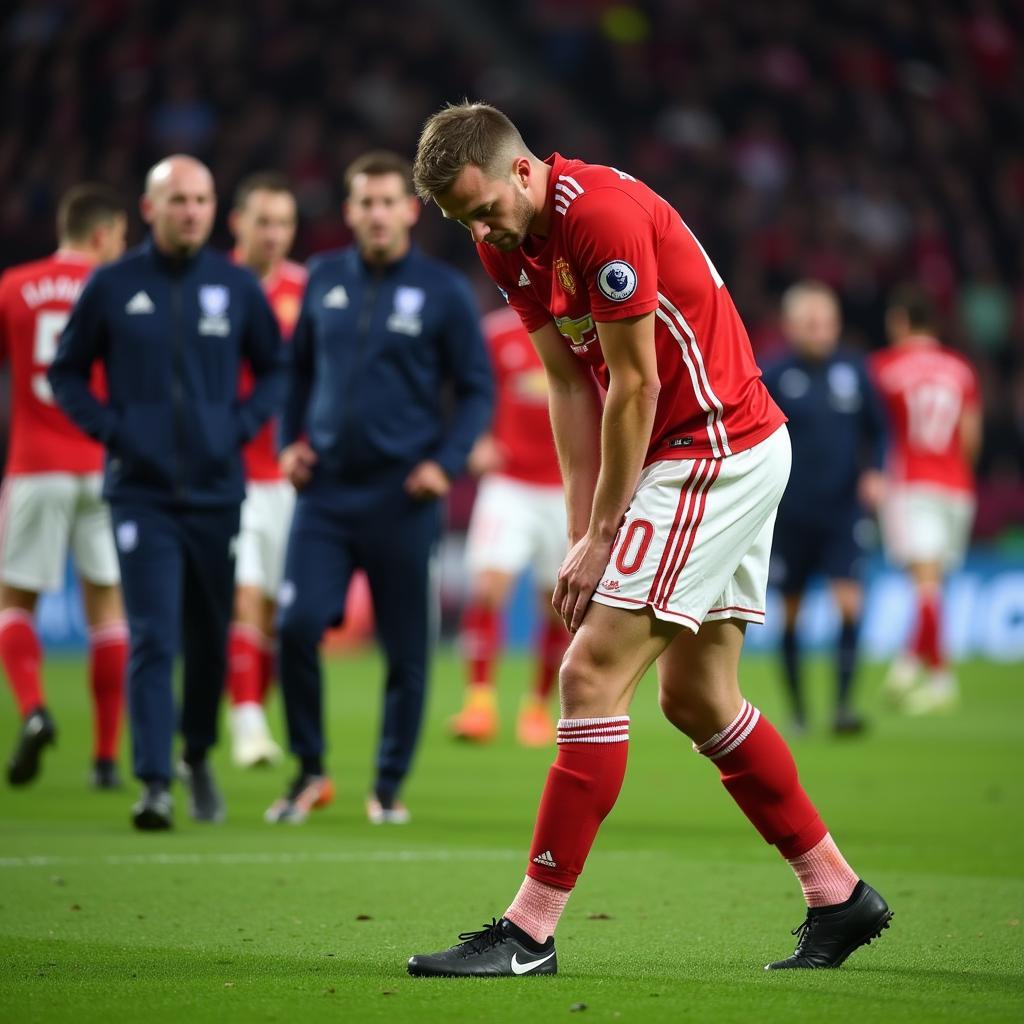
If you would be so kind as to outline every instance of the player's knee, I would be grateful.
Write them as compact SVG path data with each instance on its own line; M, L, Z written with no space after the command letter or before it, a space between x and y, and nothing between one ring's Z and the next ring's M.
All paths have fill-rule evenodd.
M697 715L692 703L692 698L682 696L672 691L668 691L663 688L659 693L659 704L664 717L676 728L688 735L697 726Z
M603 717L614 713L611 703L614 695L610 692L599 665L584 645L572 644L565 654L559 672L559 685L563 714L566 718L591 717Z
M701 693L698 689L680 692L663 688L659 692L659 702L663 715L676 728L692 739L705 738L716 729L722 713L716 701Z

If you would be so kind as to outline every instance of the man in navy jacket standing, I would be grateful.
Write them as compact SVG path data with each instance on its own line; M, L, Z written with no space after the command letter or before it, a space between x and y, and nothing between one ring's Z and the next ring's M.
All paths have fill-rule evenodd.
M476 306L463 276L417 251L409 236L420 209L411 187L411 166L396 154L374 151L356 160L346 172L346 219L355 236L355 246L313 261L292 345L291 371L281 426L281 468L299 491L279 602L280 673L291 746L300 763L299 775L285 796L267 810L267 821L302 822L312 808L329 803L334 789L324 772L321 679L318 645L325 628L341 619L353 569L365 569L370 585L378 633L387 661L382 730L374 785L366 804L371 823L403 823L409 817L397 794L410 765L420 727L435 603L430 584L430 559L440 531L442 499L490 417L493 387Z
M839 302L834 290L819 281L805 280L793 284L781 298L782 320L794 353L765 369L764 382L787 418L793 451L792 472L778 511L769 580L780 588L784 599L783 672L792 707L794 730L803 731L807 726L797 634L797 616L810 578L817 573L826 577L840 617L836 648L836 703L833 727L837 734L857 733L865 724L852 707L859 627L862 611L867 515L877 507L883 488L882 466L885 446L884 413L861 356L840 344L842 326Z
M127 681L135 774L145 785L133 811L133 822L140 830L166 829L172 825L172 743L176 718L172 682L173 661L180 643L184 657L184 688L181 721L184 745L182 773L190 788L190 813L198 821L222 821L225 809L205 757L215 742L234 583L234 547L244 486L240 449L279 405L284 379L279 329L255 276L204 247L215 219L215 194L209 169L189 156L171 156L156 164L148 174L140 210L152 233L145 244L92 275L72 313L48 375L58 402L73 421L107 448L103 496L110 502L131 643ZM249 362L257 383L244 402L236 397L241 361ZM89 385L96 361L104 366L108 398L99 400Z

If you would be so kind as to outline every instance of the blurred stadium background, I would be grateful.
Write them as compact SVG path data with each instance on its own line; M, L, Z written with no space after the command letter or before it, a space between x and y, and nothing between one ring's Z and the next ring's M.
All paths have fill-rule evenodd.
M96 178L136 197L147 167L172 150L193 153L211 165L222 202L214 243L227 249L226 200L246 172L279 167L293 180L302 213L295 259L347 242L339 211L342 168L369 146L411 153L422 121L448 99L484 98L507 110L539 153L555 150L628 169L667 196L694 228L725 277L763 363L784 351L775 305L784 287L804 275L827 280L841 295L848 342L868 352L884 343L882 312L888 289L907 278L925 285L942 309L944 339L971 356L984 382L985 430L974 541L969 564L949 582L949 644L964 664L964 708L954 717L917 722L879 712L865 745L837 745L819 732L798 742L798 757L853 853L891 893L899 915L890 939L839 975L765 985L746 973L801 915L789 883L657 718L649 687L636 704L636 762L564 929L574 945L565 976L507 1003L479 989L410 988L400 977L405 954L468 926L521 877L521 847L550 754L517 750L505 735L486 764L446 740L444 719L457 706L462 671L453 651L440 654L423 751L409 791L417 827L367 834L360 801L376 723L379 664L371 650L331 665L332 766L343 790L336 807L301 830L270 830L258 819L281 779L223 770L232 821L214 835L185 820L157 853L129 831L124 800L84 796L88 711L78 655L83 633L72 581L40 609L46 647L71 653L48 664L63 743L32 791L0 791L0 1018L14 1020L429 1020L547 1021L587 1002L593 1019L681 1020L713 1009L717 1019L830 1020L1006 1021L1021 1013L1021 663L1024 658L1024 8L1018 0L775 0L767 5L736 0L419 0L361 3L333 0L7 0L0 14L0 266L50 252L56 198L73 183ZM903 582L875 559L863 637L871 659L892 653L912 613ZM485 311L500 302L459 230L428 213L417 230L418 243L470 273ZM444 603L450 628L461 596L460 539L473 491L467 484L451 505ZM747 658L747 680L769 715L783 710L769 658ZM823 595L805 607L805 639L824 643L832 623ZM528 662L520 655L504 665L501 697L509 720ZM511 639L523 644L531 623L525 588L513 612ZM778 614L749 633L751 653L773 646ZM864 703L874 703L881 667L865 666ZM13 737L13 705L1 698L0 725ZM831 688L823 662L815 667L822 707Z
M169 151L193 152L212 167L222 201L214 244L229 247L225 216L234 186L247 172L272 166L288 173L299 198L301 220L296 259L348 242L339 212L342 169L367 147L388 146L410 155L422 121L448 99L486 98L507 110L540 153L554 150L625 168L654 186L682 212L721 268L763 364L783 352L776 302L785 286L805 275L825 280L841 294L847 342L866 351L884 344L883 303L892 285L911 278L931 291L943 315L943 338L971 356L984 382L985 430L972 558L950 587L949 644L954 653L1012 660L1024 657L1024 235L1024 8L1011 0L837 1L827 7L801 0L762 4L692 0L523 0L515 5L459 0L359 4L319 0L229 0L215 5L187 0L32 0L5 5L2 68L5 126L0 148L3 266L40 255L53 248L53 206L64 189L83 179L100 179L135 197L146 169ZM885 658L895 649L911 615L904 584L876 561L863 637L868 655ZM485 311L500 301L459 231L429 214L416 231L420 244L471 274ZM465 526L473 487L463 486L450 505L451 534L445 551L445 623L453 623L461 596L459 531ZM77 603L69 592L44 602L40 625L50 647L79 647L82 638ZM807 642L820 643L831 630L830 605L813 594L802 621ZM510 616L511 641L521 644L530 629L530 602L525 587ZM751 631L752 648L774 645L771 624Z

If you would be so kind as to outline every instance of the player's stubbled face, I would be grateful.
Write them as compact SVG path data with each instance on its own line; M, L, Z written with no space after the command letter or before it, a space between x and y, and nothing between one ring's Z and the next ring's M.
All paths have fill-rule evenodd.
M468 230L476 243L486 243L502 251L510 251L521 245L537 212L528 195L512 181L490 178L480 168L471 165L466 167L448 190L434 198L446 218L456 220Z

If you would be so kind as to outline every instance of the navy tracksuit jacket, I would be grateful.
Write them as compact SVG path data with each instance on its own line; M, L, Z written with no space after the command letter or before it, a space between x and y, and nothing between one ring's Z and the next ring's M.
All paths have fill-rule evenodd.
M104 495L110 502L131 639L128 686L135 775L145 780L170 780L175 713L172 686L172 662L181 645L185 661L182 721L186 758L198 761L215 741L217 713L225 674L226 640L233 602L234 551L245 482L240 449L279 406L284 384L283 352L278 326L255 276L205 248L187 261L168 258L149 241L115 263L95 270L75 305L48 375L58 403L76 424L106 447ZM98 359L105 368L108 398L100 402L89 389L91 368ZM256 386L245 400L238 399L239 369L244 359L252 366Z
M324 749L318 643L325 628L341 619L351 573L364 568L370 584L378 633L387 661L382 734L378 755L376 792L390 802L409 768L421 722L435 602L430 587L430 560L441 526L439 502L413 499L402 487L408 474L421 460L434 459L452 478L462 470L470 448L490 420L494 386L474 300L462 275L413 249L386 268L371 268L354 247L314 260L290 348L291 364L280 439L284 447L304 434L318 456L312 481L299 494L290 535L279 611L280 669L291 747L300 758L319 759Z
M766 368L762 378L773 398L787 416L793 452L791 476L779 507L772 552L772 581L788 593L802 592L811 574L822 573L831 578L855 578L864 549L855 524L866 516L857 496L858 479L865 468L882 468L885 445L885 422L882 408L861 355L841 348L819 362L794 353Z

